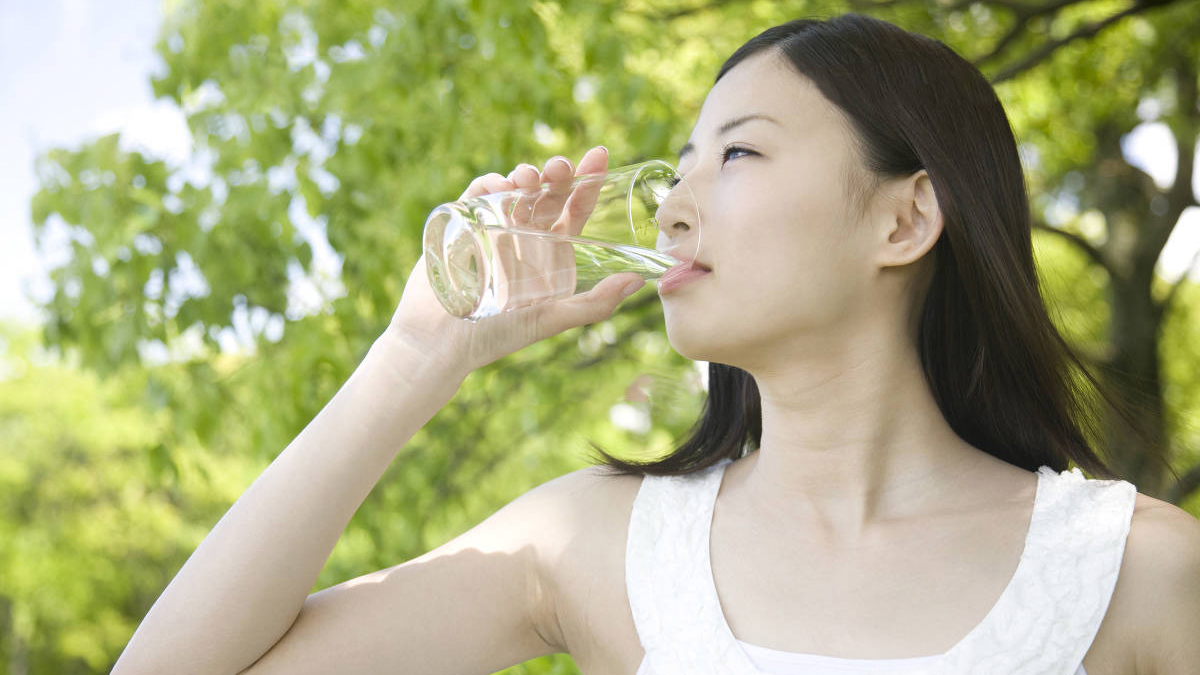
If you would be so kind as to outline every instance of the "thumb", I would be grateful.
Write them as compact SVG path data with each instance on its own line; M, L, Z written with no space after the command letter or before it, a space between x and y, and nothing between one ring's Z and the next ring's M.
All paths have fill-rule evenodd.
M637 273L627 272L607 277L590 290L554 304L545 306L545 313L542 318L544 328L550 336L571 328L607 319L622 301L644 286L645 282Z

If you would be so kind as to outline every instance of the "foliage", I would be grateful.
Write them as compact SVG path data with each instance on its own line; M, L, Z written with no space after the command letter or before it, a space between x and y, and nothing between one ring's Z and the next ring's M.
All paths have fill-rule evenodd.
M841 2L712 1L708 6L671 0L530 2L337 0L193 0L177 4L167 19L158 48L166 66L152 84L186 112L195 147L193 165L177 167L124 148L116 135L48 153L38 163L41 188L32 206L40 240L69 240L70 256L52 273L55 289L41 343L78 361L35 363L28 335L9 349L13 373L0 382L0 419L12 448L0 457L4 540L18 543L0 553L0 619L14 637L0 659L35 673L105 672L150 604L220 514L326 403L386 325L419 251L419 233L431 206L457 197L473 177L605 143L618 165L672 154L684 142L721 60L759 29L805 14L833 15L851 6ZM694 366L668 348L653 291L642 291L611 319L533 346L472 375L452 402L412 440L355 515L318 580L316 589L417 556L458 534L533 486L581 466L588 439L624 456L661 454L691 425L701 396ZM1122 135L1139 123L1138 104L1165 91L1171 51L1196 17L1181 2L1161 13L1141 15L1060 49L1059 54L999 87L1027 156L1037 213L1076 204L1056 226L1094 243L1118 214L1095 201L1104 188L1092 175L1105 162L1099 129ZM1046 292L1067 335L1085 352L1102 359L1110 343L1109 275L1061 235L1043 234L1036 239ZM1197 316L1200 294L1191 286L1176 295L1161 333L1167 418L1181 467L1200 462ZM1012 15L988 7L893 1L871 13L939 37L969 56L980 56L1016 25ZM1011 43L1020 52L1111 9L1112 2L1096 0L1037 24ZM567 656L549 656L508 670L515 674L577 672ZM231 332L247 337L253 345L238 354L219 349ZM651 406L630 390L649 381L662 383ZM1177 115L1163 94L1160 116Z
M145 374L134 370L122 377L104 379L73 364L65 363L36 348L34 334L9 327L2 332L5 344L0 391L0 538L0 620L7 634L6 672L63 673L107 672L147 608L237 494L229 478L246 476L246 461L216 457L193 446L167 448L168 411L145 405ZM221 487L210 478L224 475Z

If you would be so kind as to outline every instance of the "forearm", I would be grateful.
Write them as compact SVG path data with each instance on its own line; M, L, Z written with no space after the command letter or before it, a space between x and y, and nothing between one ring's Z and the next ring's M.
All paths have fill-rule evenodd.
M208 535L152 607L118 662L114 674L177 672L236 673L252 664L289 629L348 521L403 445L453 396L466 373L450 373L385 336L380 338L337 394L240 497Z

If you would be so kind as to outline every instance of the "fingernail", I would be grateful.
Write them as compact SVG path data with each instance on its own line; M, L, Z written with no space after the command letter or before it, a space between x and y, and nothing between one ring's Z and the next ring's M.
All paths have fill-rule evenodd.
M609 154L609 152L606 146L600 145L602 146L597 146L597 147L605 152L605 154Z
M628 297L640 289L645 284L644 280L639 279L624 286L621 292L623 299Z
M570 161L564 157L559 156L553 158L552 161L559 161L566 165L569 171L574 169Z

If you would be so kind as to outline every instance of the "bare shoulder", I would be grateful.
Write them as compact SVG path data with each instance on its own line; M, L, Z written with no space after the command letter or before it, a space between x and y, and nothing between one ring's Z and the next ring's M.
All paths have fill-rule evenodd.
M641 476L620 475L612 473L605 466L587 466L560 476L546 483L547 487L553 485L555 489L577 495L603 496L604 492L627 490L631 488L636 491L642 480Z
M589 466L560 476L535 488L544 502L543 506L555 513L554 526L540 537L539 574L553 601L553 607L548 608L547 639L561 651L576 655L582 646L577 644L582 630L576 625L582 606L591 612L599 611L595 588L610 587L614 580L623 577L623 559L627 529L633 501L642 482L642 476L615 475L600 466Z
M619 518L624 500L631 503L641 481L641 476L623 476L609 474L603 467L589 466L554 478L530 490L524 498L536 500L538 510L543 516L540 520L541 526L547 528L543 533L539 547L543 563L553 565L559 557L574 547L609 529Z
M624 540L633 502L642 482L642 477L610 473L604 466L590 466L566 474L544 484L541 489L547 490L561 510L564 537L559 538L559 554L590 553L598 546L611 546L616 539Z
M1137 634L1137 673L1145 675L1179 675L1194 672L1195 663L1200 661L1200 642L1193 637L1200 632L1200 520L1173 504L1139 493L1136 500L1119 581L1131 612L1129 624Z
M1149 577L1163 582L1162 575L1174 572L1194 571L1200 563L1200 520L1186 511L1173 504L1139 493L1136 500L1126 545L1125 564L1129 566L1131 571L1149 573Z
M612 474L602 466L588 466L550 480L535 489L543 498L554 502L563 521L564 532L572 532L572 538L581 534L580 530L593 531L596 527L606 525L610 526L620 521L623 509L626 517L641 483L642 477Z

